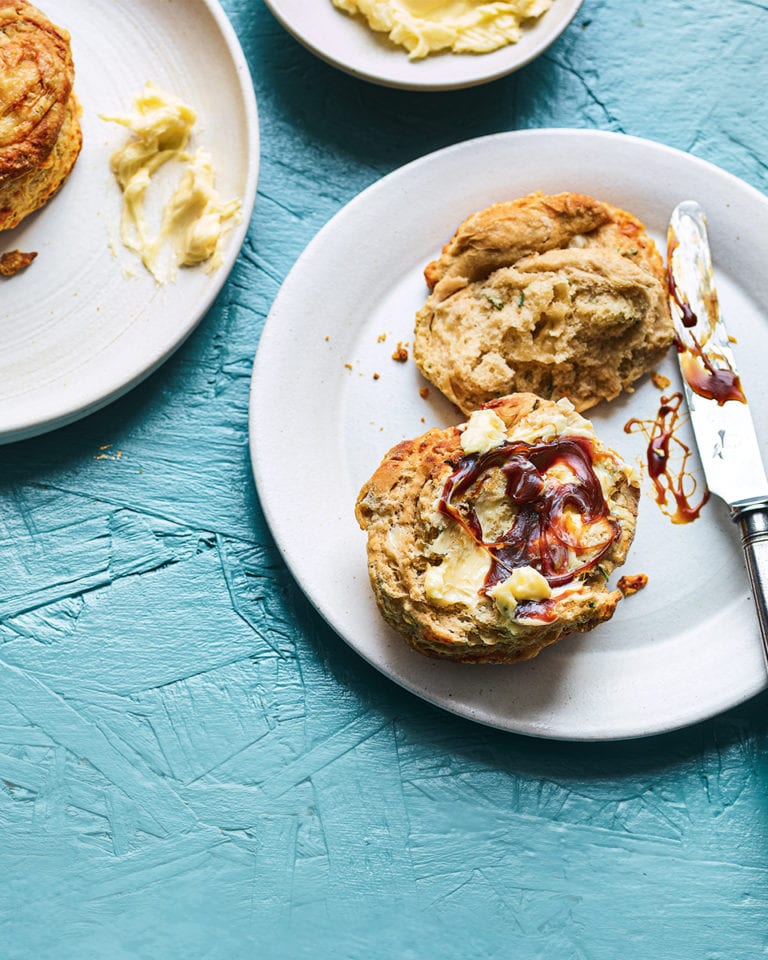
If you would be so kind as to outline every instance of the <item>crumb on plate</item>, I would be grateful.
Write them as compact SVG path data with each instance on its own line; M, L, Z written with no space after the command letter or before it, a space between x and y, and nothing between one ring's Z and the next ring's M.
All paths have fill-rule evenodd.
M398 342L396 349L392 354L392 359L403 364L407 361L409 356L407 348L402 342Z
M634 594L640 591L647 585L648 579L647 574L641 573L632 575L625 575L620 578L617 583L617 587L625 598Z
M10 277L23 270L36 258L38 252L24 252L17 250L13 250L0 255L0 276L6 277Z

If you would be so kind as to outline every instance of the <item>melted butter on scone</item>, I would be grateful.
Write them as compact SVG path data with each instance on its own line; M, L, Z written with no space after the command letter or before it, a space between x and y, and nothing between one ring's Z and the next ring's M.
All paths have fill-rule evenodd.
M519 420L510 437L505 423L490 406L473 412L459 437L464 456L434 509L434 525L441 528L446 522L446 507L455 493L458 499L453 516L432 545L432 556L441 558L441 562L428 568L425 577L425 593L431 601L441 604L461 604L474 607L488 596L511 624L535 621L535 617L517 615L519 604L573 595L580 590L579 575L596 564L616 535L615 519L612 515L586 517L569 496L551 516L542 508L543 540L533 551L546 550L545 543L554 539L559 543L555 591L543 572L528 564L514 567L506 578L494 581L493 567L499 546L505 544L515 528L518 509L531 498L525 497L518 507L510 496L505 443L512 458L527 458L527 451L571 438L587 440L589 468L604 500L609 499L617 469L632 470L609 452L597 455L592 442L597 440L592 423L576 412L572 403L565 397L555 404L536 406ZM579 490L584 482L584 460L563 454L535 471L541 491L533 499L542 504L558 502L565 490ZM477 472L469 486L455 488L446 497L446 491L462 471ZM490 455L495 458L485 466L478 466ZM509 562L501 559L500 571Z
M501 612L514 619L514 614L518 604L522 600L542 600L549 599L552 595L552 589L545 577L531 566L524 566L515 569L507 579L493 586L488 592Z
M482 409L472 413L468 422L461 436L461 446L465 453L484 453L503 443L507 437L505 423L492 409Z
M130 115L102 117L127 127L135 136L111 156L111 168L123 193L120 235L123 244L137 255L159 284L175 279L176 268L204 263L211 272L222 264L221 247L223 238L239 217L241 204L237 199L224 201L215 188L215 175L210 155L200 147L193 154L186 150L196 118L196 112L180 99L148 82L134 104L134 110ZM180 168L180 176L174 190L163 205L157 230L150 225L147 195L156 173L171 162Z
M442 531L432 546L432 554L442 558L442 562L438 565L428 567L424 577L425 594L432 602L440 605L461 604L472 606L476 605L491 564L487 551L482 548L458 525L453 524L448 528Z
M603 489L608 489L612 482L612 474L618 471L623 473L629 483L634 486L639 485L640 481L637 471L633 465L619 457L606 455L597 460L592 466L601 483Z

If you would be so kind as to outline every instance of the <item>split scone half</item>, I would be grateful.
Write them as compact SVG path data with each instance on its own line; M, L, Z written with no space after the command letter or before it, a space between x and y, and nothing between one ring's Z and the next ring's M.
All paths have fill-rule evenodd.
M525 392L491 401L459 426L433 430L393 447L359 493L355 516L367 536L368 571L380 613L417 652L465 662L507 663L527 659L568 633L588 631L612 616L622 593L608 588L608 574L624 562L634 535L640 486L633 468L597 438L591 423L579 415L567 399L551 402Z
M73 92L74 70L68 31L56 26L37 8L24 0L0 0L0 230L12 229L25 217L44 204L59 188L72 170L81 148L80 106Z
M669 311L664 266L656 247L639 220L627 212L582 194L566 193L548 196L539 193L497 204L466 218L441 253L424 271L431 292L415 319L414 358L422 374L466 414L492 399L515 392L532 392L546 398L568 397L580 412L604 400L612 400L657 365L671 344L675 335Z

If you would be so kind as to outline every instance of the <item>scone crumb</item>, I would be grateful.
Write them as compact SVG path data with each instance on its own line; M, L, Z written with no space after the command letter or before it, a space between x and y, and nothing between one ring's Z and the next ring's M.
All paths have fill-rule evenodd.
M654 372L651 377L652 382L657 389L663 390L669 387L671 383L670 379L664 375L657 372Z
M0 276L9 277L14 275L27 267L37 257L37 252L24 252L17 250L13 250L0 255Z
M624 598L632 595L640 591L647 585L648 579L648 575L643 573L638 574L624 575L617 581L617 586Z
M387 336L386 332L379 334L377 341L379 343L385 342L387 338Z
M403 363L407 362L409 355L407 348L402 342L398 342L396 349L392 354L392 359L398 362Z
M423 387L419 389L419 394L421 398L426 400L429 396L430 391L428 387Z
M99 446L99 453L93 457L94 460L99 461L110 460L112 461L121 460L122 456L122 452L121 448L111 453L112 444L104 444Z
M376 380L380 379L380 374L376 372L374 372L372 376L373 379Z
M344 364L345 368L351 370L353 369L353 365L350 363L348 362Z

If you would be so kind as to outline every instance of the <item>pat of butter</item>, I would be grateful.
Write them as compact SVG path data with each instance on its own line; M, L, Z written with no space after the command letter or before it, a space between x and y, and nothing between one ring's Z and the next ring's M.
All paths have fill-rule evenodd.
M119 123L135 135L111 157L111 168L123 193L120 235L122 243L137 255L159 284L174 279L177 267L204 263L211 272L221 265L221 244L224 236L239 217L241 204L239 200L223 201L215 187L215 175L209 155L201 149L189 154L186 149L196 117L195 111L178 98L161 90L149 82L135 99L133 112L125 116L105 116L101 119ZM147 195L159 170L173 161L181 171L176 187L161 208L157 230L149 226Z
M528 600L540 600L549 599L552 595L552 590L548 582L543 575L529 565L515 569L507 579L497 584L488 591L489 595L493 598L499 610L505 615L513 618L517 604L521 601Z
M519 40L522 35L521 25L526 20L540 16L551 6L551 0L433 0L332 0L334 6L351 14L363 14L372 30L388 33L391 41L407 49L412 60L423 58L430 53L442 50L450 50L456 53L486 53Z
M479 597L479 592L484 585L491 563L489 553L475 543L460 527L456 526L443 531L438 537L432 547L432 552L444 558L439 565L429 567L425 573L424 586L426 597L438 605L462 604L471 606L477 604Z
M461 446L465 453L484 453L501 445L507 439L505 422L492 410L486 409L472 412L466 427L461 436Z

